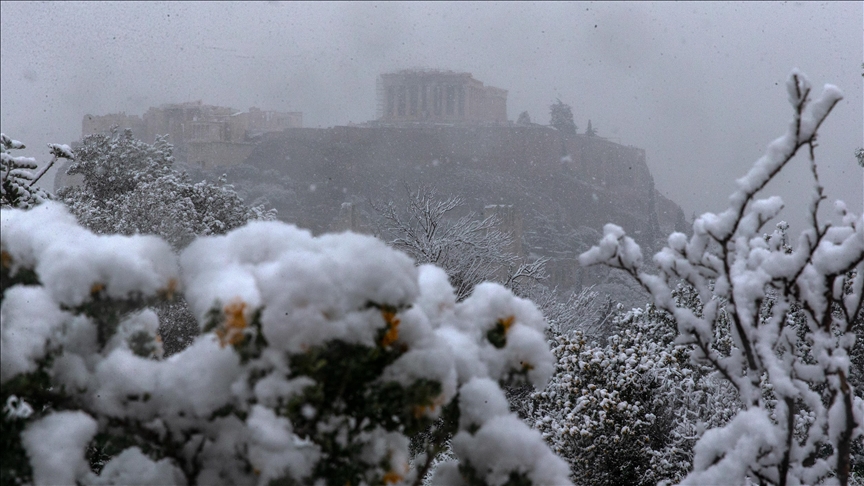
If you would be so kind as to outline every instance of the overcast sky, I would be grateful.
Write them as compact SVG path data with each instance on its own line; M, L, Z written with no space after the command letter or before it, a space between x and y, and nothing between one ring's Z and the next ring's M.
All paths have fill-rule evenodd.
M796 66L809 76L818 93L825 82L837 85L847 94L822 128L817 158L829 199L843 199L856 213L862 209L862 173L853 154L864 138L861 64L864 41L862 2L796 3L390 3L164 3L106 2L22 3L2 2L0 9L0 129L28 145L27 154L47 161L47 142L69 143L80 137L82 115L114 113L141 114L151 105L198 100L227 107L303 111L305 126L325 127L369 120L375 117L375 79L379 73L410 67L426 67L468 71L485 83L508 90L508 117L513 120L525 109L536 123L549 123L548 106L557 98L571 105L581 132L589 119L601 135L620 143L645 148L657 189L681 205L686 214L723 211L735 181L763 152L765 145L782 133L791 115L783 82ZM804 158L770 190L786 200L787 218L797 226L809 200L811 180Z

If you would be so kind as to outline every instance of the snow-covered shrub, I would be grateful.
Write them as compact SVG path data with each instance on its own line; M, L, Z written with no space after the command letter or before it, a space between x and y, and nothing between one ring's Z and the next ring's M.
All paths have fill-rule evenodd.
M81 146L75 150L75 160L68 168L68 174L82 174L83 185L61 189L58 194L84 226L99 234L151 234L161 236L176 248L183 248L198 235L223 234L252 220L273 220L275 215L261 207L247 207L230 185L204 182L192 183L188 176L173 169L173 148L164 138L160 138L152 145L135 139L128 128L121 133L115 128L110 135L96 134L85 137Z
M409 257L373 238L350 233L313 237L310 233L279 222L253 222L226 235L199 238L177 256L168 243L155 236L98 236L81 227L62 205L48 202L28 211L4 209L1 214L2 284L0 376L3 403L1 469L3 483L74 484L415 484L450 437L455 460L437 467L434 484L566 484L568 466L549 449L540 436L510 413L501 385L522 380L542 387L552 374L555 361L544 339L545 322L538 308L499 285L485 282L459 303L444 271L428 264L417 268ZM187 349L163 359L156 315L145 307L183 292L203 332ZM409 437L443 416L447 418L422 446L425 453L409 461Z
M850 354L856 339L852 325L862 312L862 287L864 283L864 219L849 212L841 201L834 204L841 223L833 226L819 221L818 209L825 197L816 177L809 224L788 253L782 231L776 230L765 239L762 227L776 217L784 206L778 196L758 200L757 195L802 148L808 149L812 174L817 175L814 153L817 130L842 95L837 88L828 84L819 98L811 102L809 81L795 70L786 84L795 115L786 133L769 145L766 155L740 180L726 212L702 214L693 224L693 237L673 232L666 247L652 258L660 274L653 275L641 270L642 256L639 246L616 225L606 225L601 243L579 257L582 265L603 264L628 271L652 296L656 306L674 316L678 332L677 343L693 345L693 363L710 365L736 389L744 408L726 425L706 431L694 447L693 469L683 484L741 484L749 480L765 484L814 484L825 481L849 484L853 446L864 434L864 403L850 385ZM697 290L701 312L677 306L671 289L681 279ZM728 355L719 350L716 330L727 319L733 346ZM794 317L800 312L804 319L800 326ZM770 298L774 300L770 308L762 305Z
M185 247L198 235L223 234L252 220L272 220L275 214L260 207L248 207L224 179L217 184L204 181L192 183L188 175L173 170L173 147L162 137L151 145L134 138L130 130L120 132L115 128L110 135L100 134L88 136L75 151L75 161L69 166L68 173L83 175L83 185L61 189L57 195L70 209L82 225L99 234L147 234L160 236L177 249ZM182 295L173 301L161 303L156 309L162 324L160 332L165 340L166 353L172 354L189 344L198 332Z
M595 485L638 484L656 484L658 479L651 475L650 464L652 446L651 435L659 412L654 391L659 387L655 380L664 379L655 373L670 357L647 342L637 330L627 330L622 334L611 335L609 346L590 345L580 331L555 336L553 352L558 359L558 369L549 387L536 395L535 425L558 453L570 463L575 483Z
M4 134L0 134L0 207L13 207L27 209L50 198L49 194L42 189L33 186L59 158L73 159L73 155L68 145L52 144L47 144L53 157L51 161L35 174L31 171L38 168L34 158L22 156L15 157L11 155L10 150L18 150L26 148L24 144L8 137Z
M613 324L617 331L611 335L605 345L597 344L579 329L568 332L553 328L552 340L553 352L558 360L556 372L547 388L531 396L530 420L556 452L569 462L575 482L589 485L638 484L680 481L690 468L693 446L698 435L706 426L724 425L740 408L734 393L706 371L687 362L688 347L674 344L675 325L669 314L649 305L644 309L635 309L615 317ZM674 292L678 306L687 306L694 295L692 289L680 286Z

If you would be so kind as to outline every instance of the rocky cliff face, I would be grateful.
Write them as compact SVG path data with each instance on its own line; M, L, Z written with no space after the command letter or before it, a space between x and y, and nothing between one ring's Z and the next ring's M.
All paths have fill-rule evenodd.
M649 246L672 230L687 231L683 210L655 190L643 150L584 135L564 135L554 129L540 126L516 127L420 126L407 128L385 127L338 127L327 129L292 129L267 137L246 161L246 166L274 182L278 179L290 197L274 203L283 219L319 232L342 228L371 232L369 201L403 200L406 186L431 185L441 193L463 196L471 210L481 213L487 205L512 205L518 213L524 252L553 257L567 270L558 270L562 286L577 283L583 277L575 268L575 256L597 240L604 224L610 221L625 228L640 243ZM346 216L346 204L350 204L350 214Z

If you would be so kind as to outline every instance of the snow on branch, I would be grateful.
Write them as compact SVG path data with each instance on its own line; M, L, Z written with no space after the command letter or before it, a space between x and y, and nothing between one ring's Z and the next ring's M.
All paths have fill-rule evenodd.
M38 167L35 158L21 156L15 157L10 154L9 150L19 150L27 147L19 141L10 138L4 134L0 134L0 206L7 207L30 208L50 198L49 194L43 190L33 186L54 165L58 158L75 159L69 146L57 144L47 144L53 157L43 168L34 174L32 171Z
M517 477L519 484L569 484L568 467L541 438L510 411L501 387L524 382L543 387L554 371L554 358L544 338L545 320L535 305L495 283L481 283L460 303L444 271L432 265L415 266L413 259L373 238L351 233L313 237L309 232L278 222L254 222L223 235L198 238L177 257L169 244L156 236L98 236L80 227L62 204L47 202L31 210L5 209L0 213L2 253L2 384L16 413L4 413L4 470L21 483L94 484L419 484L451 437L457 461L439 467L434 482L450 484L498 484ZM182 291L194 312L202 331L189 347L163 360L157 315L146 306L177 297ZM418 437L413 459L408 438Z
M817 219L818 204L824 197L816 170L815 151L818 129L843 95L834 85L826 85L819 97L812 101L808 78L796 70L791 73L786 87L794 114L785 134L773 141L747 174L738 180L727 210L719 214L705 213L694 221L692 238L676 232L669 236L668 246L652 257L658 272L655 276L643 271L640 248L619 226L607 225L600 243L580 256L581 265L601 264L626 270L651 294L657 307L671 314L678 325L678 343L692 345L692 362L709 365L736 388L745 409L724 427L706 432L695 448L694 468L684 484L744 483L748 480L766 484L810 484L829 480L849 484L852 444L864 434L864 402L849 383L849 353L856 339L852 323L862 319L862 280L864 276L864 220L848 211L842 203L835 205L843 225L832 226ZM803 147L808 147L814 179L814 201L810 210L810 226L803 231L794 246L790 246L785 223L779 222L772 233L764 233L766 226L777 218L784 206L780 197L756 198ZM671 289L682 281L694 287L701 302L696 310L677 306ZM734 345L728 351L717 345L717 331L727 325Z

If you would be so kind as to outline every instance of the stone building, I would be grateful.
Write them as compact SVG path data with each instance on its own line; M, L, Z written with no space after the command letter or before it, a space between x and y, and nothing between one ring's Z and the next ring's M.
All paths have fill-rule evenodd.
M470 73L434 70L405 70L399 72L383 74L379 76L377 89L378 107L378 121L386 123L458 123L462 122L485 123L507 123L506 105L507 91L503 89L487 86L475 79Z
M124 112L114 114L102 115L101 116L88 114L83 117L82 122L82 138L88 135L100 133L107 133L115 125L123 129L130 128L136 136L142 137L145 130L145 126L141 117L137 115L128 115Z
M166 104L148 109L143 116L129 115L123 113L98 116L86 114L82 121L82 138L91 134L107 132L114 125L122 128L131 128L136 138L151 144L158 135L168 135L168 141L174 145L176 157L183 162L207 168L218 167L242 163L251 153L255 145L266 133L279 132L289 128L302 128L302 113L269 111L253 107L244 112L228 107L206 105L199 101L174 104Z

